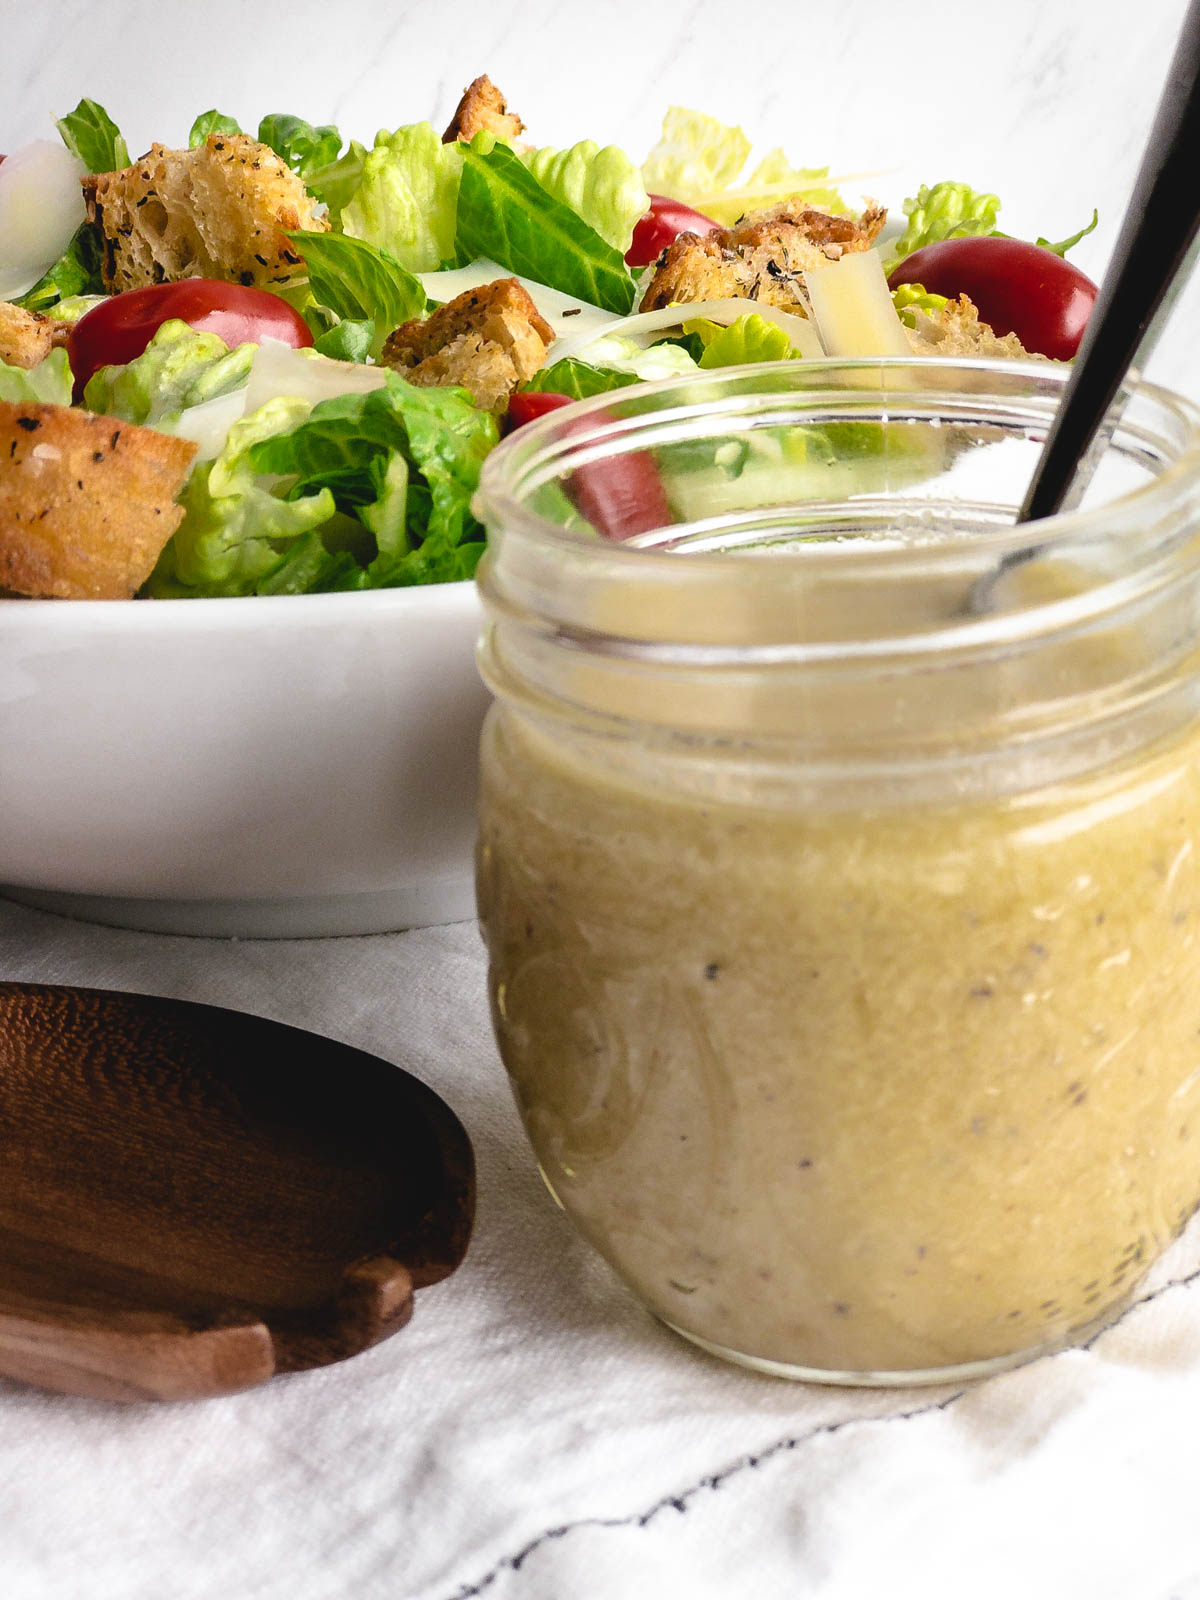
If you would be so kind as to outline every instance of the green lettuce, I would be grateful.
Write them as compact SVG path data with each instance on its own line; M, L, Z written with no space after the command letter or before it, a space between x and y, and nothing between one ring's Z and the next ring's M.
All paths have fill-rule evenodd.
M798 355L784 329L757 313L750 313L725 326L706 321L684 323L685 332L698 332L703 342L703 352L699 359L699 366L704 369L794 358Z
M647 381L692 375L698 371L698 362L685 346L670 340L664 340L644 348L635 341L617 334L606 334L591 340L580 353L580 360L594 368L628 376L640 381Z
M310 193L327 206L332 227L339 229L343 228L342 216L344 209L354 197L362 183L368 151L358 140L351 140L346 149L335 159L324 165L307 165L304 175L304 182Z
M907 326L915 329L918 325L918 313L929 315L941 311L948 304L948 297L928 292L920 283L901 284L891 292L893 303L901 320Z
M377 357L387 333L425 310L426 296L420 281L402 266L389 251L354 236L335 233L295 231L288 234L305 259L311 292L319 305L328 309L340 320L372 325L365 349ZM349 348L357 348L359 341L353 337ZM327 345L322 353L334 353Z
M567 358L542 369L521 387L526 391L564 394L573 399L581 399L639 382L636 374L598 366L573 358Z
M224 115L214 108L197 117L193 123L189 133L188 146L193 149L205 144L210 134L229 136L240 134L242 130L235 119Z
M514 272L621 315L633 308L635 286L621 253L568 205L550 195L510 149L500 144L485 150L477 139L463 151L454 248L458 260L471 261L485 256Z
M458 388L418 388L389 372L384 386L368 393L344 395L310 406L304 400L274 400L231 428L224 450L213 463L195 468L182 498L186 513L148 585L150 595L229 595L316 592L450 581L471 577L484 547L484 531L470 509L482 462L497 440L496 421Z
M220 337L212 333L196 331L183 322L174 319L161 325L143 353L128 364L102 367L88 380L82 403L91 411L135 423L168 428L185 410L240 388L247 382L256 346L248 343L230 350Z
M332 125L315 126L294 115L278 113L266 116L260 122L257 134L258 141L270 147L303 179L307 180L310 174L326 169L337 160L343 142L338 129Z
M916 197L904 200L903 209L908 221L905 233L892 245L892 255L885 268L889 273L896 264L919 248L951 238L993 234L1001 203L996 195L974 191L969 185L944 180L931 186L921 186Z
M445 145L431 123L420 123L377 134L374 148L361 157L361 170L355 183L349 170L343 173L343 189L351 187L348 198L338 193L341 226L345 232L385 249L409 272L433 271L454 258L456 206L465 147L455 141ZM320 181L328 188L330 168L326 168Z
M310 413L308 401L274 399L231 427L224 447L214 461L195 466L179 499L185 510L184 519L163 552L144 590L152 597L229 596L262 593L298 542L328 521L336 510L332 492L325 488L310 496L283 497L272 482L262 479L250 456L256 443L297 426Z
M38 364L29 369L14 367L0 360L0 401L21 404L29 403L70 404L72 395L72 377L66 352L62 348L53 350Z
M968 184L943 181L931 186L921 186L916 197L904 200L903 209L908 221L905 233L893 243L892 254L884 269L889 273L901 260L924 246L953 238L979 236L1008 237L995 226L1001 205L997 195L974 191ZM1098 226L1098 212L1094 209L1090 221L1077 232L1056 243L1039 236L1035 243L1061 256Z
M781 148L772 149L747 175L743 174L753 147L742 129L689 109L671 106L664 118L661 135L640 171L647 191L673 196L723 224L731 224L748 212L763 210L795 198L826 211L845 212L847 206L829 180L829 168L794 168Z
M624 255L631 243L635 224L649 207L649 197L634 162L616 146L601 147L588 139L561 151L547 146L522 154L520 158L545 191L577 213L606 243Z
M116 125L103 107L93 100L83 98L73 110L55 123L66 147L82 161L89 174L100 174L122 169L131 165L128 148Z

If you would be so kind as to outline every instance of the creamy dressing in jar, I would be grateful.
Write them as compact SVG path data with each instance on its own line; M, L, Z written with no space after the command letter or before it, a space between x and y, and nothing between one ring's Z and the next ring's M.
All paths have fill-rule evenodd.
M502 520L482 583L494 624L481 663L499 698L484 733L478 882L497 1038L540 1167L577 1226L660 1318L718 1353L792 1375L836 1381L929 1381L984 1372L1084 1337L1112 1316L1200 1201L1200 703L1197 685L1196 486L1169 463L1193 447L1191 414L1173 435L1150 399L1139 424L1167 434L1139 498L1079 518L1052 550L1001 565L986 540L965 564L952 547L827 565L837 552L710 556L587 546ZM1052 403L1058 378L1004 366L1002 405ZM890 411L930 406L928 374L903 363ZM994 430L998 401L978 363L966 369L971 403ZM671 451L660 440L655 457L670 485Z

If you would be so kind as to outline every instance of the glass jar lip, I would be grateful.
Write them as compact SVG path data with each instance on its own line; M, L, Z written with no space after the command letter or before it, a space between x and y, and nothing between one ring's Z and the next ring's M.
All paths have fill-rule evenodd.
M1071 372L1065 364L977 357L914 357L832 358L751 364L638 383L573 402L521 427L497 446L483 463L475 510L489 528L514 529L541 546L585 550L615 571L678 562L680 553L635 541L597 540L596 535L563 527L536 511L521 497L522 486L540 472L539 483L557 474L543 470L592 458L600 446L618 441L631 450L645 448L654 432L673 421L708 413L716 419L748 410L747 406L722 405L719 393L758 378L777 378L777 387L747 399L818 397L835 393L869 395L867 386L827 387L820 382L823 374L878 373L880 395L905 393L910 385L888 386L887 374L946 372L968 377L1035 381L1062 390ZM1186 428L1190 437L1184 449L1153 479L1106 501L972 536L972 552L999 562L1032 545L1043 551L1084 539L1114 516L1135 508L1153 524L1200 482L1200 404L1156 384L1140 379L1128 390ZM807 569L883 571L929 557L934 546L911 545L900 548L853 540L806 547L802 557ZM688 562L729 570L731 562L743 569L762 560L761 553L727 549L687 552ZM718 396L677 406L652 406L651 401L695 387L700 381ZM614 420L612 407L647 402L645 414ZM686 521L672 528L676 538L704 525ZM801 559L796 553L774 552L775 562ZM978 390L981 414L990 395L983 389ZM603 455L621 454L611 447Z

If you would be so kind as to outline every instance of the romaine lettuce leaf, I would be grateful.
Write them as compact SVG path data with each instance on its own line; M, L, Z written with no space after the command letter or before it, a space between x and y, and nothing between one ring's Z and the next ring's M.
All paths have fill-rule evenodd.
M257 134L258 141L269 146L302 178L307 179L308 173L327 168L337 160L342 144L341 136L335 125L322 125L317 127L294 115L277 113L266 116L260 122Z
M824 210L846 211L845 203L829 182L829 168L793 168L782 149L771 150L746 177L742 174L751 153L751 143L740 127L730 127L705 114L680 107L671 107L664 118L661 136L641 169L646 190L678 199L722 223L731 224L747 212L766 209L796 197Z
M544 368L521 387L526 391L564 394L576 400L639 382L636 374L592 365L574 358L569 358Z
M371 354L376 335L376 326L373 318L360 319L342 319L315 336L313 348L322 355L338 360L366 363Z
M647 191L666 195L701 209L700 200L711 201L733 185L742 173L753 147L741 127L725 125L715 118L690 109L672 106L665 115L659 140L650 152L642 168L642 177Z
M354 196L363 180L364 167L368 152L360 142L352 139L340 156L323 166L309 165L304 174L304 181L311 194L328 208L331 225L336 229L342 228L342 211Z
M471 577L483 548L483 529L469 509L483 460L497 440L497 423L460 389L419 389L391 372L381 388L310 404L303 400L275 399L231 428L225 448L215 462L195 468L182 498L187 513L146 588L154 596L292 593L420 584Z
M247 343L230 350L218 335L194 330L182 321L172 320L161 325L143 353L127 365L101 367L89 380L84 392L84 406L94 412L149 426L168 427L185 410L242 387L247 381L256 346Z
M463 150L454 250L461 262L486 257L514 272L621 315L632 310L635 287L621 252L608 243L568 205L550 195L510 149L499 143L489 150L482 147L478 138Z
M45 403L70 406L72 394L72 377L66 351L60 348L52 350L49 355L32 368L19 368L0 361L0 401L18 403Z
M261 478L250 456L256 444L276 433L289 431L303 421L311 407L303 400L276 399L232 426L224 448L214 461L195 466L179 499L186 512L182 523L168 543L143 591L152 597L233 596L263 592L301 540L329 521L336 509L332 492L324 488L309 496L281 497L272 480Z
M607 334L593 339L577 355L578 360L594 368L631 376L639 381L651 381L661 378L693 375L699 370L697 361L683 345L669 339L646 347L618 334Z
M214 108L196 117L189 132L188 147L194 149L204 144L210 134L219 134L227 136L240 134L242 130L235 119L224 115Z
M612 145L602 148L588 139L561 151L547 146L521 154L520 159L547 192L577 213L605 242L624 255L630 245L635 224L649 207L649 198L635 165L621 149Z
M361 174L346 199L339 195L340 223L345 232L389 251L410 272L433 271L454 257L456 205L465 147L455 141L445 145L431 123L419 123L376 135L375 147L361 157ZM321 178L323 198L332 206L328 196L328 167ZM314 171L309 184L317 182L318 174Z
M907 327L915 329L918 325L918 313L930 315L942 310L948 302L948 297L926 291L922 284L910 283L901 285L891 291L893 303L901 320Z
M950 181L943 181L931 186L921 186L916 197L904 200L903 209L908 221L905 233L892 245L892 254L884 269L889 273L899 261L926 245L952 238L993 234L1001 202L996 195L974 191L969 185Z
M785 330L757 313L751 313L726 326L704 320L683 323L684 334L697 333L703 342L703 352L699 359L699 367L707 369L743 364L790 359L798 356Z
M321 232L295 231L288 235L303 255L313 296L340 319L358 322L372 321L374 326L368 344L369 352L377 356L388 333L424 310L427 295L420 281L403 267L388 250L351 235Z
M995 195L975 191L963 183L943 181L931 186L922 186L916 197L904 200L903 210L908 219L906 231L893 245L885 270L890 273L897 263L919 248L951 238L990 235L1006 236L995 226L1001 204ZM1093 209L1092 218L1082 229L1057 243L1039 236L1035 243L1061 256L1096 228L1099 214Z
M104 108L91 99L82 98L72 112L57 120L56 125L67 148L83 162L89 174L99 174L122 169L130 165L130 158L126 142Z

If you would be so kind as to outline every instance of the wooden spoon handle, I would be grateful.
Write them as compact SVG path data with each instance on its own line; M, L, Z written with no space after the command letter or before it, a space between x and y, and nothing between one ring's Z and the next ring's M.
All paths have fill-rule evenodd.
M7 1376L69 1394L121 1402L195 1399L245 1390L270 1378L277 1369L271 1331L260 1321L235 1322L197 1329L157 1313L127 1312L71 1317L71 1308L45 1306L0 1313L0 1370Z

